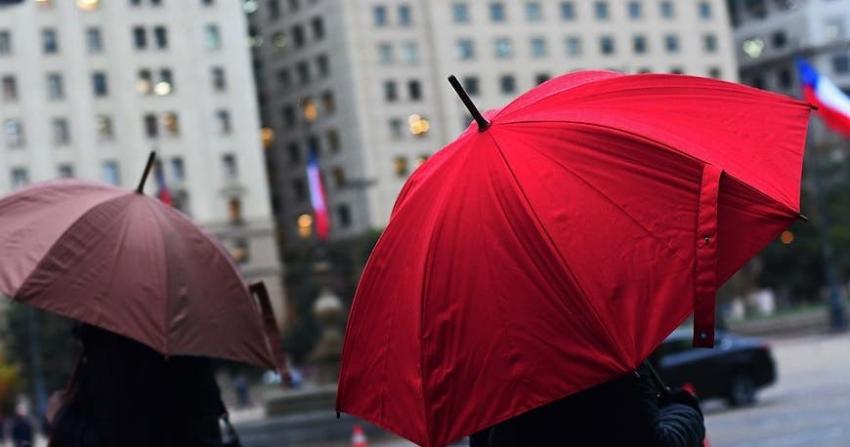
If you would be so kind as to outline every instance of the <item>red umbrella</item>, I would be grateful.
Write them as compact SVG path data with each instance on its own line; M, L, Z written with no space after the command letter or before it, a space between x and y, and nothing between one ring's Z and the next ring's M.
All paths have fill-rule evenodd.
M802 157L810 106L803 102L732 83L679 75L624 75L598 70L565 75L531 90L502 109L481 116L469 105L476 120L458 139L434 155L410 177L397 200L389 222L365 268L349 315L336 409L365 418L426 447L438 446L506 419L633 370L694 311L696 343L704 347L713 345L715 292L722 283L798 217Z
M19 191L0 200L0 292L15 300L112 331L143 343L167 355L197 355L222 358L283 369L282 354L267 294L263 285L255 286L257 301L227 251L179 211L141 193L144 177L137 192L110 186L74 180L47 182ZM145 178L154 158L151 153Z

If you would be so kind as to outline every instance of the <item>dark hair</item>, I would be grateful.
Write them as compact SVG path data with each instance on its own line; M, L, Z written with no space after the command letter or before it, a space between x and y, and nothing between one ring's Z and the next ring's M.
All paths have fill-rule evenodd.
M76 378L68 391L66 403L57 416L51 438L51 447L214 446L221 444L218 420L225 410L209 359L198 357L166 357L141 343L89 325L82 325L75 331L84 346Z

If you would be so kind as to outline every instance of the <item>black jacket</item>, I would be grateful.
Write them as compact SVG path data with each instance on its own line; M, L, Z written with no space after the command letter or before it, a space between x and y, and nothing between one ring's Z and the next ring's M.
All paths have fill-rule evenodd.
M705 435L702 414L695 399L683 392L673 394L673 398L659 403L656 389L649 380L648 372L641 371L595 387L515 417L474 435L470 439L470 447L536 447L540 446L567 447L700 447Z

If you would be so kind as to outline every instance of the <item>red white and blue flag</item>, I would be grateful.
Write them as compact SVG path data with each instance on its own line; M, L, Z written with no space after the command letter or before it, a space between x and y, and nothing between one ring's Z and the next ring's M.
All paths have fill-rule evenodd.
M311 149L309 152L309 157L307 165L307 176L311 203L314 213L315 229L318 240L325 241L329 235L330 223L325 191L317 158L316 151Z
M166 205L173 206L173 199L165 180L165 175L163 167L160 161L155 164L155 176L157 188L157 192L156 195L158 199Z
M810 103L818 107L818 114L831 129L850 138L850 98L837 86L829 79L821 74L805 60L798 58L797 65L804 97Z

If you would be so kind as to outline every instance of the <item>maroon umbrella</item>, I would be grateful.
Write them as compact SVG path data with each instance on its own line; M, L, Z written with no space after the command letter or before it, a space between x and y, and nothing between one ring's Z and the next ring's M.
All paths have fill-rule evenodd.
M265 289L262 285L256 287L256 300L230 255L215 239L200 229L179 211L140 193L154 157L151 153L145 176L136 191L76 180L46 182L25 189L0 199L0 292L15 300L117 333L141 342L166 355L199 355L233 360L257 365L283 368L282 351Z

